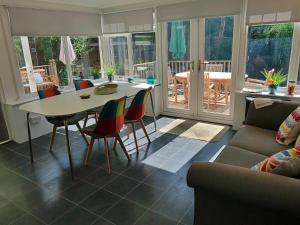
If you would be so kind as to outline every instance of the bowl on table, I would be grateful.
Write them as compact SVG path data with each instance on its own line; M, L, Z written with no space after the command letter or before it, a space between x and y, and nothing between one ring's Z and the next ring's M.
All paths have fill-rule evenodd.
M118 84L104 84L106 85L102 85L95 87L94 92L95 95L107 95L111 94L116 93L118 88Z

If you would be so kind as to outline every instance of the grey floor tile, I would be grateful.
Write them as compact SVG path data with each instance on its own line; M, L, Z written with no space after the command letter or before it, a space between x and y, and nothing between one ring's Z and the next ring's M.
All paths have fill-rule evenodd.
M137 221L135 225L170 225L176 225L179 223L176 221L161 215L149 210Z
M99 219L95 221L92 225L116 225L114 223L103 218L99 218Z
M27 214L25 215L19 219L9 225L45 225L45 223L44 223L33 216L29 214Z
M111 174L108 174L105 169L100 168L88 176L84 178L85 181L92 184L96 185L100 187L102 187L110 183L120 175L112 171Z
M21 210L11 203L10 203L8 204L7 204L1 208L0 209L0 224L9 224L15 221L20 218L24 215L25 215L25 211Z
M111 183L105 186L104 185L104 189L114 193L118 195L123 196L125 195L135 188L135 187L140 183L135 180L123 176L119 176Z
M93 223L97 218L98 217L93 214L92 214L84 209L77 206L78 207L75 207L66 213L61 217L54 222L53 225L89 225Z
M117 225L131 225L135 223L143 214L146 210L146 208L144 208L136 204L123 199L116 205L103 215L104 218L109 220L116 224Z

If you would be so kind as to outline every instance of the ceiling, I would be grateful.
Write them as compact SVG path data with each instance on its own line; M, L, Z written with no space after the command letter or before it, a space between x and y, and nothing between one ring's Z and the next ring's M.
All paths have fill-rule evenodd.
M40 8L50 8L54 9L55 8L60 9L75 8L80 9L78 7L83 10L93 10L98 9L96 10L102 9L105 11L116 11L124 9L124 10L141 8L146 7L154 7L158 5L169 4L181 2L192 1L196 0L0 0L0 5L15 6L19 7Z

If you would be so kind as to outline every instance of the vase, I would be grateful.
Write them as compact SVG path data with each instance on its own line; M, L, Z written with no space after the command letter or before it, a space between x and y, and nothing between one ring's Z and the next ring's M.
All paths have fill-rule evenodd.
M109 83L110 82L112 82L113 78L112 76L108 76Z
M269 87L268 85L269 94L275 94L277 90L278 86L276 85L270 85Z

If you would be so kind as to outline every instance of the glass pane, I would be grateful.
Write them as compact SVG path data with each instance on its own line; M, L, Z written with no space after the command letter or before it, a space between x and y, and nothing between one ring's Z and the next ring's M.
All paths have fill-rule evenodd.
M72 67L72 74L74 79L89 79L93 80L98 79L101 77L101 67L100 58L99 45L99 41L98 37L88 37L78 36L76 37L72 37L71 40L74 50L76 58L73 62Z
M167 26L168 50L168 107L180 109L189 109L190 88L190 72L191 68L190 47L190 20L181 20L179 21L173 21L168 23Z
M204 74L203 103L203 110L212 113L216 113L229 114L230 104L230 88L231 82L232 60L233 33L234 23L234 17L223 17L211 18L205 19L205 56L206 66Z
M139 33L137 34L133 34L132 36L133 48L133 74L136 80L137 79L145 79L147 78L147 74L148 70L156 79L156 54L155 37L155 33Z
M129 75L129 67L128 50L127 37L122 37L112 37L111 39L111 43L113 54L113 61L114 65L116 68L116 75Z
M14 41L15 45L17 58L19 63L21 77L24 88L25 93L27 94L35 92L39 89L44 89L47 87L55 85L58 86L68 86L68 76L65 64L60 61L60 57L61 37L14 37Z
M269 70L275 69L276 72L282 70L286 74L288 73L291 50L293 31L294 26L292 22L287 24L262 25L256 26L249 26L248 45L248 58L247 63L246 74L248 75L247 82L248 85L258 83L264 84L265 78L261 73L264 69ZM281 85L285 87L286 82Z

